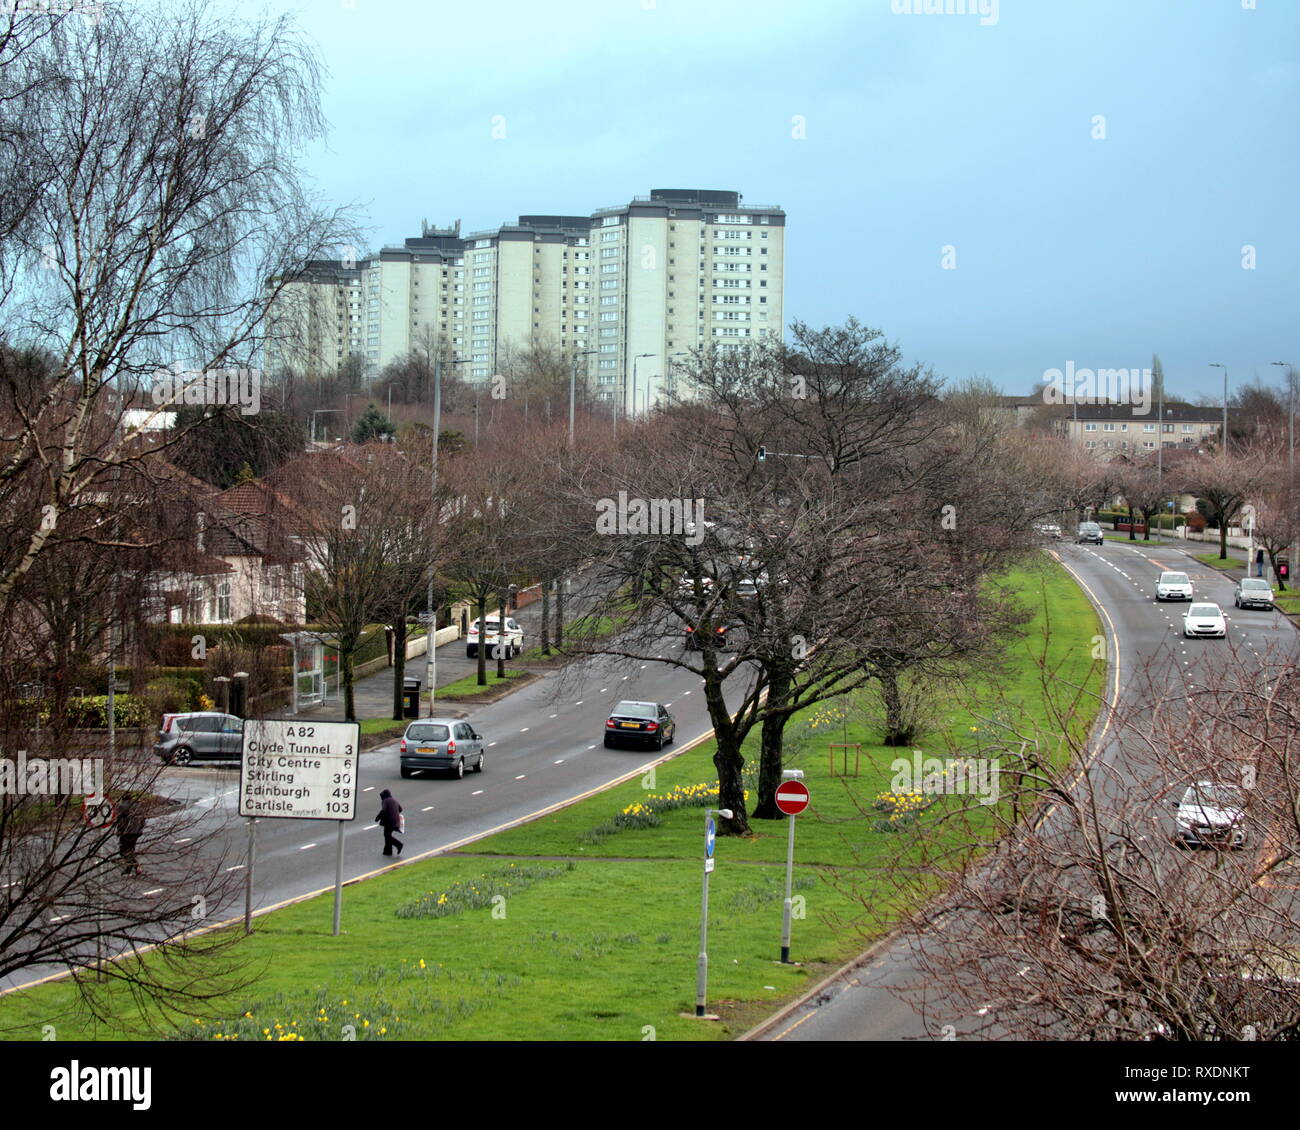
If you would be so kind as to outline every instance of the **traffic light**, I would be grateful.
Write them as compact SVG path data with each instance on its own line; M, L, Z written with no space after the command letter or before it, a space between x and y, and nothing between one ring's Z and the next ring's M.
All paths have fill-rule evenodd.
M759 446L757 450L757 462L765 462L767 453L765 446Z

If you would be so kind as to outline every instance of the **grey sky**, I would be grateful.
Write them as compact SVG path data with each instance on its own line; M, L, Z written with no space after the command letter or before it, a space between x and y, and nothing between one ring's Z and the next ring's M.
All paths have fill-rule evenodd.
M418 233L420 219L483 230L527 212L584 214L660 187L739 189L750 204L781 204L788 212L785 313L820 326L854 314L951 379L980 373L1015 392L1071 359L1080 367L1144 367L1160 352L1170 390L1192 396L1222 389L1221 360L1234 380L1279 379L1271 360L1300 361L1296 328L1300 278L1296 190L1300 131L1300 4L1293 0L1150 0L999 0L997 16L894 14L890 0L553 0L486 0L461 5L400 0L319 0L296 9L330 69L325 105L332 127L328 151L312 156L311 167L330 200L362 202L377 247ZM1255 247L1256 268L1242 269L1243 245ZM940 266L945 245L955 247L956 270ZM1094 115L1105 116L1105 140L1093 140Z

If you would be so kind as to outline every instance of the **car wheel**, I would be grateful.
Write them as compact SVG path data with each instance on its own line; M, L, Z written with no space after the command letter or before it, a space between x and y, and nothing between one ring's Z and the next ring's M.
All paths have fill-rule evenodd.
M410 779L414 771L412 769L405 767L400 767L400 774L403 779Z
M181 746L176 749L172 755L171 759L171 763L175 765L184 766L190 764L193 756L189 747L185 746Z
M661 752L665 744L664 738L661 733L656 740L654 748L656 752Z
M476 763L474 771L478 773L483 772L484 766L484 754L481 752Z
M477 647L467 647L466 652L467 658L477 658Z
M605 748L615 748L614 742L608 734L604 738L604 744Z
M456 779L462 779L464 775L464 758L459 758L453 772Z
M675 726L670 729L669 734L665 741L665 744L671 744L675 739Z

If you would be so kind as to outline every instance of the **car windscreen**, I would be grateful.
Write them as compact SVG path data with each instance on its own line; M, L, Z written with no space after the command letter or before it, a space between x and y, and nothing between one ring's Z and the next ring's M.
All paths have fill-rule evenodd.
M1194 604L1189 608L1188 615L1199 617L1217 617L1221 614L1220 610L1216 605L1208 604Z
M1188 577L1186 573L1167 572L1160 575L1160 583L1171 584L1184 584L1188 583Z
M406 734L407 740L433 742L442 742L448 740L449 730L446 725L434 724L424 724L422 725L411 725L408 729Z
M1091 532L1100 530L1100 526L1095 523L1082 523L1079 528L1082 531Z
M1188 799L1191 803L1215 808L1241 808L1243 804L1242 794L1233 786L1201 784L1195 787Z
M1271 591L1271 587L1266 581L1258 579L1243 579L1241 582L1241 589L1246 590Z
M618 715L642 718L657 718L657 710L655 704L634 702L620 702L611 713Z

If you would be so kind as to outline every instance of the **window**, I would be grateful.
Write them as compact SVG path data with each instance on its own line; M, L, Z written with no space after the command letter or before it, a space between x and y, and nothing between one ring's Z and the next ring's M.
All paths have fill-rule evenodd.
M599 346L599 351L602 353L612 353L617 351L617 345L611 344L604 344Z
M620 248L616 247L611 247L607 248L603 248L601 252L601 258L606 259L617 257L620 253Z
M491 239L479 239L474 244L474 248L485 248L491 246Z
M1116 425L1113 423L1104 423L1103 430L1107 432L1112 432L1116 431Z
M492 257L490 252L484 252L482 253L476 253L473 258L474 263L490 263Z
M492 287L490 282L473 283L473 291L478 292L487 291Z
M608 327L604 328L601 328L598 335L603 338L607 338L617 336L618 331L617 328Z
M617 361L612 359L602 359L598 361L599 368L608 369L617 367Z
M620 220L620 216L616 215L602 217L602 227L609 227L618 225Z
M617 321L619 316L617 312L601 312L600 319L602 322Z
M231 622L231 581L224 578L217 583L216 590L216 610L215 621L223 623Z
M473 273L473 277L489 277L492 273L492 267L480 267L478 268L474 268Z
M1096 431L1098 426L1094 423L1084 423L1084 431Z
M723 214L715 217L714 222L720 224L748 224L752 223L752 217L748 215L731 215Z
M1185 424L1181 426L1184 433L1190 433L1194 432L1194 426L1190 424Z
M1154 433L1156 430L1156 426L1153 422L1149 424L1143 424L1142 429L1144 433Z

